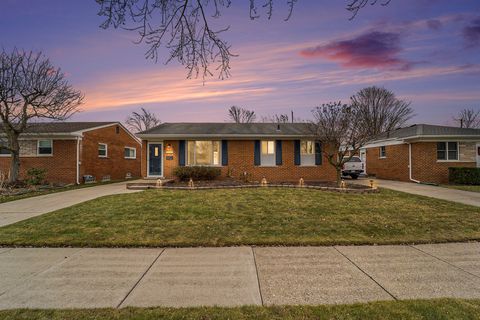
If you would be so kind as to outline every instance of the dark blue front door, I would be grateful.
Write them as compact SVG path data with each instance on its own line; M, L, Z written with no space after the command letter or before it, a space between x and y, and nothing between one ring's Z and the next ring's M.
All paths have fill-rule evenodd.
M161 176L162 174L162 144L158 143L160 144L149 144L149 168L148 175L151 176Z

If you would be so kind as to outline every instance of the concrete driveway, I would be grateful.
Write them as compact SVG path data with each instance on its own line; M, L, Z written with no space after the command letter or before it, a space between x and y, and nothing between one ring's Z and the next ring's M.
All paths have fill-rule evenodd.
M480 207L480 193L453 189L436 186L406 182L395 181L389 180L375 179L379 187L414 194L426 196L434 198L456 202ZM350 180L346 183L356 183L369 185L370 178L362 178L358 180Z
M480 298L480 243L454 243L414 246L347 246L325 247L259 247L140 249L19 248L0 248L0 309L23 308L88 308L137 306L141 307L158 306L181 307L217 305L221 306L354 303L383 300L452 297L457 298Z
M83 202L107 195L135 192L138 191L126 189L126 182L115 183L89 187L67 191L48 194L9 202L0 204L0 227L33 217L74 205Z

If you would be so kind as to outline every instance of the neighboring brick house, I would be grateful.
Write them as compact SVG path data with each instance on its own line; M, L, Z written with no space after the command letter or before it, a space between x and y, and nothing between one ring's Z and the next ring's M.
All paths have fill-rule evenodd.
M382 179L442 184L448 182L448 167L480 167L480 129L470 129L422 124L418 124L382 134L364 148L360 154L366 154L366 173Z
M46 169L46 181L54 183L82 183L84 175L92 175L97 181L109 178L113 180L126 178L127 176L140 177L141 144L137 138L118 122L49 122L47 123L33 123L29 125L25 133L20 135L20 178L25 178L26 172L29 168L39 168ZM0 147L0 169L7 174L10 166L11 157L8 151ZM5 135L0 133L3 137L0 143L5 144Z
M179 166L189 166L193 165L212 166L221 168L221 176L239 179L246 174L250 180L259 181L264 177L269 181L298 181L301 177L305 180L332 181L336 179L335 170L322 155L322 145L321 141L315 141L307 124L303 123L285 123L279 124L263 123L238 124L234 123L165 123L136 135L142 139L142 176L146 178L155 178L159 177L174 178L174 169Z

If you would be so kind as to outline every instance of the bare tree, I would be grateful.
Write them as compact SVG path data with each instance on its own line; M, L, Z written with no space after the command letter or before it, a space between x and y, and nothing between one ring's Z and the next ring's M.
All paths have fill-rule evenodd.
M368 133L361 124L361 120L358 116L358 109L354 106L343 104L340 102L328 103L316 108L312 111L314 120L311 123L311 130L315 137L323 143L322 152L325 156L330 164L335 168L338 187L341 183L341 173L343 165L351 159L369 139Z
M275 114L271 116L263 116L262 118L262 122L275 123L286 123L293 122L293 118L289 117L289 115L287 114Z
M460 128L480 128L480 109L474 110L476 109L470 108L472 109L462 109L454 119L455 122L457 122Z
M166 63L176 60L188 69L187 78L196 77L200 75L204 78L213 75L209 68L210 64L217 65L218 75L222 79L230 75L230 59L235 56L230 50L230 45L220 36L230 28L227 27L212 29L210 18L220 18L222 10L231 6L232 0L96 0L100 7L98 14L106 19L100 26L105 29L111 27L124 29L137 32L139 36L137 43L145 43L148 47L144 57L158 61L159 49L163 46L170 51ZM244 2L249 4L250 19L254 20L260 17L258 5L265 10L268 20L272 17L275 0L250 0ZM352 18L367 4L375 4L378 0L349 0L347 8L352 14ZM289 19L298 0L285 0L288 10L285 20ZM381 4L386 5L390 0Z
M228 118L234 122L237 123L252 123L255 121L256 117L255 111L235 106L233 106L229 108L228 113Z
M126 126L134 132L139 132L147 130L159 125L161 122L155 114L141 107L140 112L134 112L125 120Z
M361 90L351 97L351 103L355 108L360 122L367 130L368 135L372 137L384 132L390 131L398 128L405 124L413 115L413 110L410 106L410 102L397 99L394 93L386 89L373 86Z
M374 5L378 3L380 1L376 0L351 0L347 5L346 9L352 13L350 20L354 19L360 10L366 6L370 4L370 5ZM390 0L385 0L379 3L383 6L386 6L392 1Z
M35 119L65 120L78 111L78 107L83 100L83 96L80 92L73 89L66 80L64 75L59 68L55 68L43 54L23 51L15 49L10 53L3 50L0 54L0 118L2 122L2 129L8 144L2 147L11 153L11 163L9 173L9 182L13 182L18 179L20 163L19 152L20 152L19 137L27 129L30 122Z

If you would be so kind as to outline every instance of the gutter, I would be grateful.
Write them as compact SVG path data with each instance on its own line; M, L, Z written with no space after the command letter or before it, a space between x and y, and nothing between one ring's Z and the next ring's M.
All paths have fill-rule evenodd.
M412 147L411 143L408 143L409 149L409 180L416 183L422 183L418 180L413 179L412 174Z
M81 138L77 137L76 156L76 184L78 185L80 184L79 177L80 170L79 166L80 158L79 160L80 143L80 139Z

